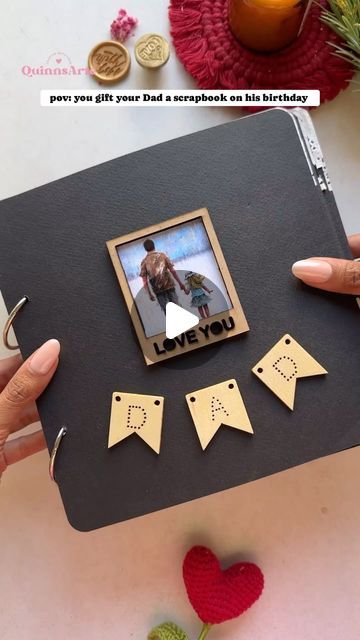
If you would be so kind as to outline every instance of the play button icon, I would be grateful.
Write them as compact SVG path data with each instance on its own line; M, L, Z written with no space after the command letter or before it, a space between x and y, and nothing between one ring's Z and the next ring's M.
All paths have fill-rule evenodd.
M193 314L174 303L170 302L166 304L166 336L168 339L172 339L199 324L199 317Z

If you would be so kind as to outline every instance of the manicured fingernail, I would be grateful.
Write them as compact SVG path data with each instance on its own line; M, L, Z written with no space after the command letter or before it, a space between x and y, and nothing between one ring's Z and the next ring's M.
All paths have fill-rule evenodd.
M314 284L327 282L332 277L332 268L330 263L322 260L309 259L295 262L292 267L292 273L297 277L309 283L314 283Z
M41 346L33 355L29 361L28 365L31 372L37 375L44 375L48 373L55 365L58 359L60 351L60 344L58 340L54 339L50 339Z

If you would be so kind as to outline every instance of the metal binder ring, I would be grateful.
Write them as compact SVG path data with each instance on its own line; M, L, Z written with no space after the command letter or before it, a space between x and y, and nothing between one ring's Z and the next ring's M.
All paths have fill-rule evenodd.
M55 466L56 456L61 442L67 431L65 426L62 426L59 431L55 440L51 453L49 463L49 474L52 481L55 481L55 477L54 473L55 471Z
M6 321L3 331L3 342L5 347L10 350L15 350L19 348L18 345L13 345L9 344L8 339L8 334L11 326L14 319L18 313L29 299L27 296L23 296L11 311Z

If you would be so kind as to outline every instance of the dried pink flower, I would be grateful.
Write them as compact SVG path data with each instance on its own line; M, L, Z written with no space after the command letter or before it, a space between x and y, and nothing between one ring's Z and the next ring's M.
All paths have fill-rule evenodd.
M120 9L117 17L112 23L110 27L111 37L115 40L120 42L124 42L133 34L138 23L138 19L134 17L128 15L125 9Z

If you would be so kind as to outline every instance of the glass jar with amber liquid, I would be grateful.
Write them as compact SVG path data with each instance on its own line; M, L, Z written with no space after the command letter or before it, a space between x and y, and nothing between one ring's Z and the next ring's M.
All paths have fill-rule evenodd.
M297 37L301 29L312 0L229 0L229 23L234 36L245 46L258 52L274 52L287 46Z

